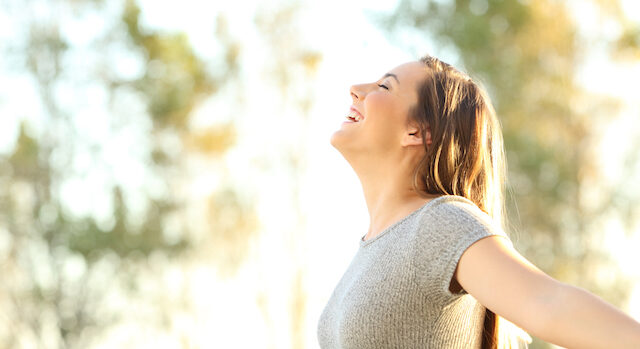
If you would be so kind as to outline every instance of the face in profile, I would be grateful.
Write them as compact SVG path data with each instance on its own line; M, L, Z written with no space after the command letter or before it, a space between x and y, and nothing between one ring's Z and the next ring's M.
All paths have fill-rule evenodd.
M418 95L417 89L419 84L428 74L427 68L423 63L417 61L406 63L398 66L389 71L377 80L373 82L353 85L350 90L353 103L350 110L345 110L345 114L357 114L358 122L350 122L345 118L339 130L333 133L330 140L331 145L341 152L347 160L355 156L359 157L365 155L382 155L401 150L403 137L412 132L407 122L410 109L417 103Z

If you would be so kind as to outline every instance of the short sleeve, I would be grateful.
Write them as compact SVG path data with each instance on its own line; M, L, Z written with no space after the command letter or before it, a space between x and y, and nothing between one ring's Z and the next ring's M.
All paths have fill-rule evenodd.
M413 260L415 268L415 278L418 285L430 300L442 305L450 300L466 293L463 289L457 294L450 293L449 287L458 263L464 251L477 241L486 237L496 235L506 238L511 245L511 241L502 229L489 216L470 201L462 197L452 196L425 211L419 222L418 229L414 246Z

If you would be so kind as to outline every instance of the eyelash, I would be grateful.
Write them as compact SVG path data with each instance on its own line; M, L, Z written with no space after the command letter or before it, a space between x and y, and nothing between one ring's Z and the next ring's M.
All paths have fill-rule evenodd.
M382 87L388 90L388 87L382 84L378 84L379 87Z

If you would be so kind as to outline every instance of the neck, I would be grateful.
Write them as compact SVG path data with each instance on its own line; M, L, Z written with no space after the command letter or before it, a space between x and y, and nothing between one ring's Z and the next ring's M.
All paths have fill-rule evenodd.
M428 195L416 192L412 186L413 166L416 162L409 161L399 164L395 162L386 164L379 161L366 168L356 170L361 183L370 218L370 223L365 239L373 237L420 207L439 195Z

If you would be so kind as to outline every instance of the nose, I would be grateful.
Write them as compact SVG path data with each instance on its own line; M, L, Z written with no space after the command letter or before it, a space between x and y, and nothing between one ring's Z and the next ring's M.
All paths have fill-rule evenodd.
M364 97L364 91L361 87L361 85L353 85L352 87L351 85L350 92L351 96L354 102L360 100Z

